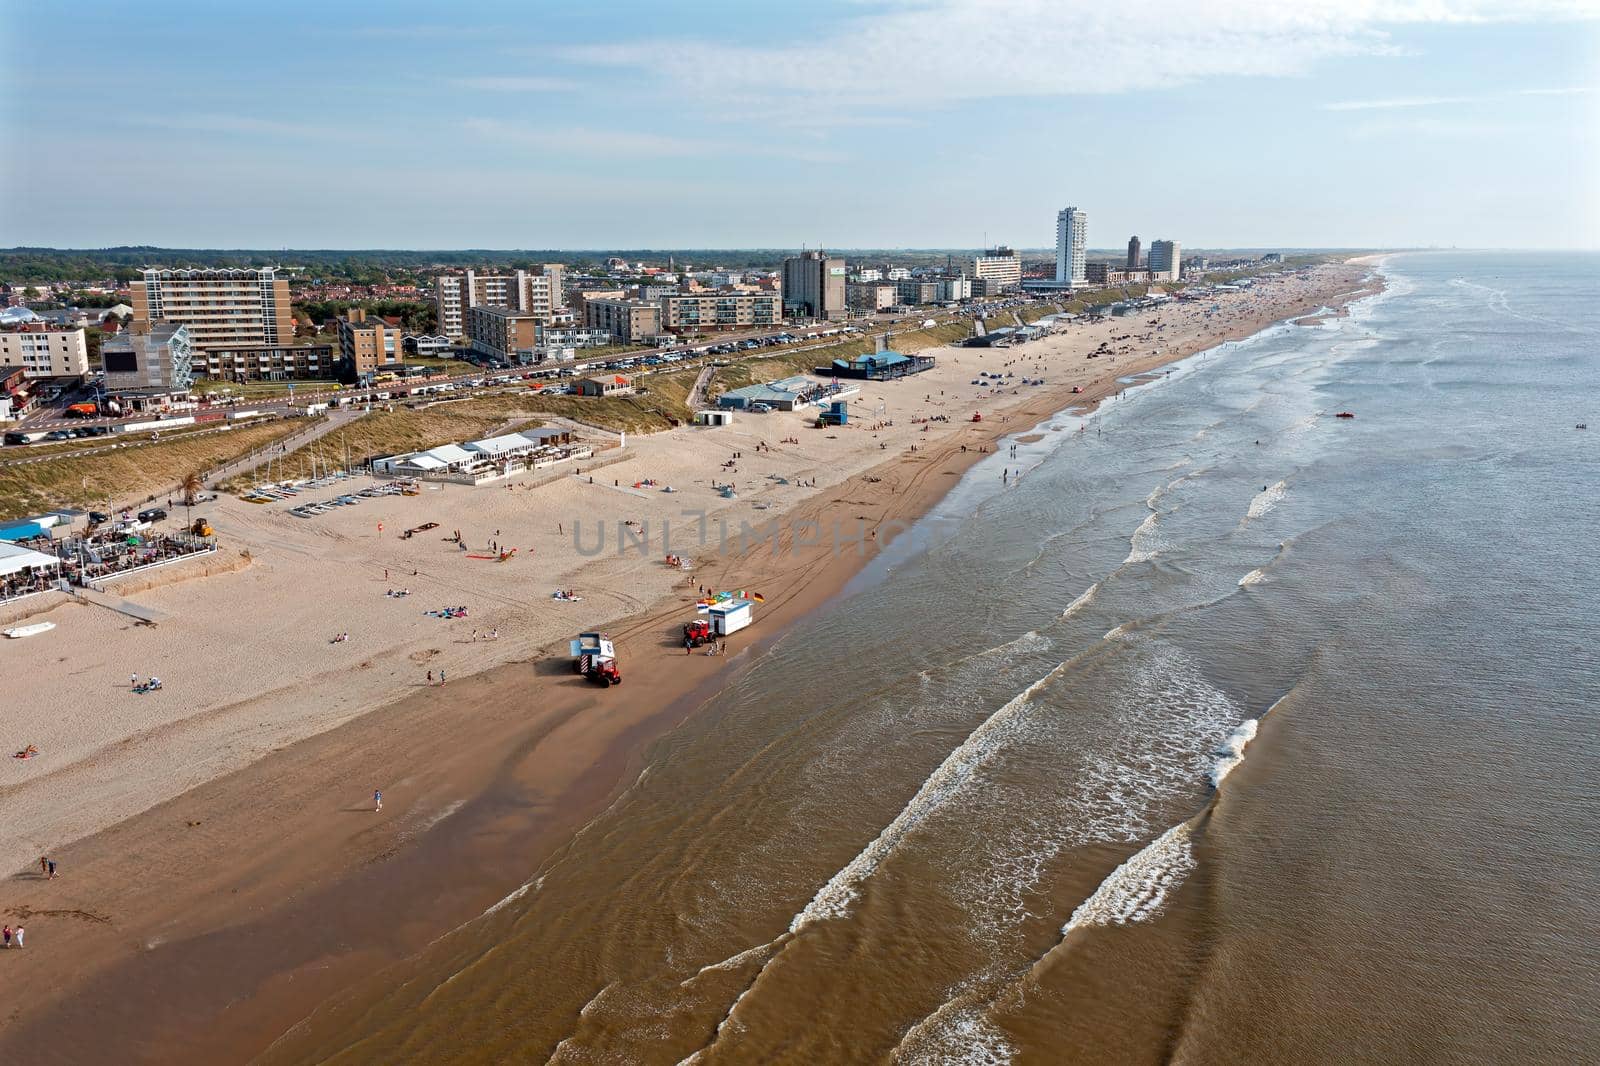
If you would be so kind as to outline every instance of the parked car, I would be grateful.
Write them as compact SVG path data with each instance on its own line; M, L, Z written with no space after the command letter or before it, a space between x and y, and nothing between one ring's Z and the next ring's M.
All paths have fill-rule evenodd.
M70 430L58 429L47 433L44 439L47 441L62 441L72 439L73 435Z
M106 523L111 520L111 516L105 513L96 511L91 511L88 515L88 522L92 525L98 525Z
M168 515L165 509L157 507L153 507L139 512L137 516L140 522L151 523L166 519Z

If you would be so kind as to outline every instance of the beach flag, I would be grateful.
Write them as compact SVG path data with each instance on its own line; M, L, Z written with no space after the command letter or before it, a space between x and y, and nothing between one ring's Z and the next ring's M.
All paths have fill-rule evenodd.
M753 593L749 598L755 602L760 603L764 603L764 596L759 593Z

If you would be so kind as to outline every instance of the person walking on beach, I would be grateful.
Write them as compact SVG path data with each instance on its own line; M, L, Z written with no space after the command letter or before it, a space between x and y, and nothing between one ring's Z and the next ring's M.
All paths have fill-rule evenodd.
M430 669L427 673L427 681L430 686L433 682L433 673Z
M446 673L442 668L439 672L439 683L441 686L445 683L446 677Z
M57 864L55 860L49 859L47 862L47 880L52 880L56 878Z
M382 795L381 790L375 790L373 795L374 807L375 812L381 812L382 808Z
M11 946L13 932L9 924L6 924L0 934L0 940L3 940L3 947L9 949Z
M19 924L14 930L13 934L15 942L15 946L19 949L24 948L24 928Z
M48 859L42 855L39 860L41 871L41 877L46 877L48 874Z

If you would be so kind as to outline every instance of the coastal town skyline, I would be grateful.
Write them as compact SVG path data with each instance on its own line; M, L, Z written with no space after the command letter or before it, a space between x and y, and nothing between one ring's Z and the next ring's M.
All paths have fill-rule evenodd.
M71 34L62 9L29 6L14 13L0 85L8 101L0 132L15 148L0 164L0 194L29 208L0 221L0 245L378 248L918 247L1049 246L1052 236L1037 220L1069 201L1093 203L1099 233L1184 232L1191 247L1594 247L1600 239L1591 189L1597 157L1593 3L1382 5L1350 11L1335 5L1134 6L1113 21L1026 0L975 7L929 3L826 3L782 15L711 4L686 21L649 5L557 16L510 4L479 5L471 22L442 23L429 5L239 8L157 5L117 32L121 52L178 58L186 76L133 79L117 64L62 65L26 42ZM59 152L64 120L92 115L94 153ZM94 25L112 8L95 2L71 8L75 25ZM279 48L241 49L241 40L272 40Z

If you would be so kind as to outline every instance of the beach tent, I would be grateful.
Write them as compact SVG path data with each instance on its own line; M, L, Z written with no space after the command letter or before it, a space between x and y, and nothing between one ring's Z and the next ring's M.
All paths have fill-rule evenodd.
M59 568L59 561L57 557L13 544L8 542L0 542L0 576L5 576L30 568Z

